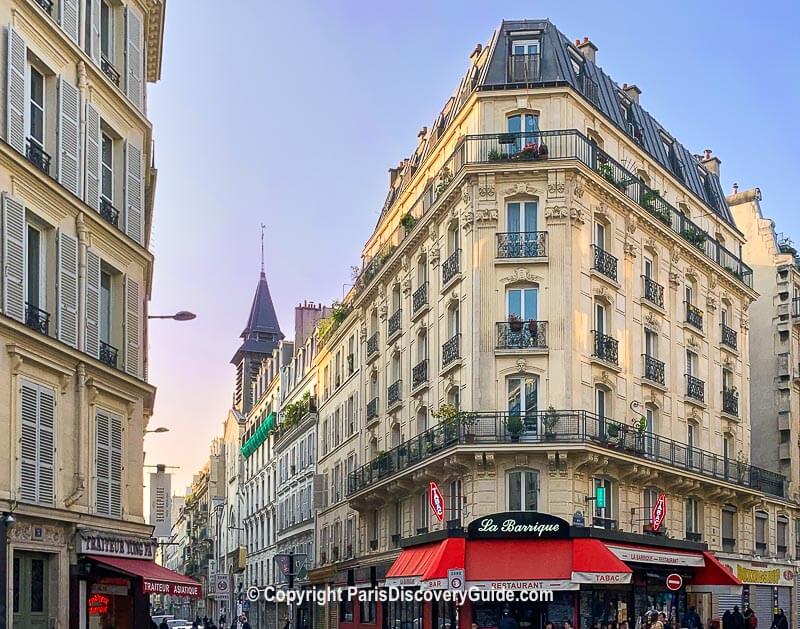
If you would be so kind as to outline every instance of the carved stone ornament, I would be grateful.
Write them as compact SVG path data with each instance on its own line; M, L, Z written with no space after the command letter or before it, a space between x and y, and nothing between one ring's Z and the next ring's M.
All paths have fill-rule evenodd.
M707 308L711 311L715 311L718 305L718 300L714 295L708 294L706 301Z
M495 200L495 187L491 183L487 182L483 185L479 186L478 191L480 201L481 200Z
M636 245L632 242L625 242L623 245L623 249L624 253L627 257L634 258L637 256L638 251Z
M438 246L432 246L429 255L429 261L432 267L437 267L439 263L440 257L440 250Z
M650 237L647 237L643 242L643 247L647 248L655 253L657 249L657 244L654 238Z
M542 277L534 274L523 268L518 268L515 272L507 276L503 277L500 281L505 284L520 282L542 283L543 279Z
M545 219L549 222L563 221L570 217L570 210L565 206L549 206L545 208L544 215Z
M559 197L564 195L565 189L565 184L563 181L561 182L548 183L548 197Z
M536 187L529 183L518 182L507 187L503 191L504 196L509 196L521 194L525 194L538 197L539 191Z
M527 364L525 359L519 359L516 364L518 372L521 373L525 373L527 370Z
M42 523L23 521L18 521L14 526L9 529L8 535L12 541L19 542L41 542L53 545L65 544L66 538L63 529Z
M472 186L470 182L466 182L462 187L461 192L461 196L462 200L465 204L469 204L471 201L471 192Z
M603 285L594 287L593 292L594 298L599 301L603 302L607 305L612 305L614 297L610 290Z
M574 183L573 194L575 198L580 199L582 198L584 193L583 180L581 177L576 177Z
M608 208L605 203L601 203L595 206L594 211L595 215L599 217L608 221L610 216Z
M499 214L497 208L485 208L477 210L476 219L478 222L487 223L497 223Z
M625 221L625 229L627 234L634 234L638 226L639 218L633 213L631 212L626 215Z
M367 327L366 322L362 321L361 325L360 326L360 338L363 342L367 337Z
M646 328L656 331L660 331L661 323L660 318L651 312L649 310L644 317L644 324Z
M688 343L691 347L695 348L699 348L701 346L700 345L699 341L695 335L691 334L690 334L688 339Z
M573 225L583 225L586 221L586 213L583 208L577 207L573 207L570 211L570 218Z
M671 271L669 274L669 280L670 284L674 287L678 287L681 283L681 275L677 272Z
M607 385L610 384L611 380L610 375L607 370L602 370L601 374L600 375L600 381Z
M411 291L411 283L410 279L407 274L401 281L401 288L403 295L408 296Z
M673 264L676 264L680 259L680 247L677 243L673 243L670 249L670 258Z
M462 227L465 233L469 233L473 228L474 214L470 211L466 211L463 216L462 223Z
M740 327L743 332L749 330L749 320L744 314L741 318L740 323Z

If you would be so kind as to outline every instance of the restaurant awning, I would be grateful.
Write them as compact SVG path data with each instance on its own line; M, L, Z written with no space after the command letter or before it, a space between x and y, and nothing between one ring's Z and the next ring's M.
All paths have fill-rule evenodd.
M408 548L403 550L387 573L385 583L389 586L413 586L418 585L425 589L447 589L447 582L448 570L452 568L464 568L465 538L449 538L442 541Z
M116 557L89 555L88 558L113 570L132 576L143 578L143 594L166 594L179 597L202 598L202 588L201 584L187 576L178 573L149 560L121 558Z
M704 567L695 571L690 582L687 587L687 591L702 592L711 592L721 594L741 594L742 586L742 581L725 566L710 552L703 552L702 554L705 563Z

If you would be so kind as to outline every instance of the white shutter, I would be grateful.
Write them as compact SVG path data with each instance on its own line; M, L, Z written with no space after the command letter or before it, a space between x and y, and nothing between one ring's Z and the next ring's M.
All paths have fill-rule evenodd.
M23 501L54 505L54 461L55 457L54 440L55 395L53 390L23 379L20 388L21 433L20 440L20 496Z
M86 277L86 323L85 346L84 351L95 358L99 358L99 331L100 309L100 288L101 266L100 257L90 249L87 252Z
M18 32L9 26L8 31L7 72L7 103L6 111L7 117L6 140L14 149L23 154L25 153L25 74L27 51L25 42Z
M85 160L85 174L84 199L88 205L98 211L100 210L100 180L101 158L101 125L99 112L87 101L85 113L86 117L85 126L86 137L84 154Z
M137 282L126 276L125 281L125 367L126 373L139 378L140 370L139 366L140 338L140 309L139 286Z
M90 25L89 32L89 40L88 45L90 57L99 66L101 63L101 43L100 20L100 0L87 0L86 4L86 8L89 13L89 21Z
M77 239L59 230L58 239L57 328L57 335L59 340L75 348L78 346L78 246Z
M95 413L96 421L96 458L95 481L95 500L97 513L104 515L110 515L110 417L106 412L99 409Z
M125 231L133 240L143 245L142 204L142 155L141 150L129 143L125 143L125 167L126 171L125 188Z
M2 238L2 258L3 290L3 312L8 316L21 321L25 320L24 274L26 254L25 211L23 202L7 193L3 193Z
M111 414L109 426L110 428L109 433L110 437L109 460L110 479L109 486L109 515L121 517L122 513L122 473L123 469L122 448L123 439L122 418Z
M78 0L60 0L60 24L62 28L68 35L71 39L77 43L79 42L79 13Z
M22 380L20 390L21 426L20 449L20 496L22 501L29 502L37 502L37 471L38 397L38 385Z
M58 180L67 190L80 197L79 124L80 95L77 89L59 76L58 103Z
M129 5L125 11L126 46L125 52L126 68L126 93L128 97L138 108L142 109L143 84L142 79L143 72L142 43L142 21Z

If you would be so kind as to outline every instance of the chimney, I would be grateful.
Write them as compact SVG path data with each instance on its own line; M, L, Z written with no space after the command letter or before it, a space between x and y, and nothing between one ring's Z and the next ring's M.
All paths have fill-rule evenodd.
M593 63L596 63L596 55L598 48L590 41L588 37L584 37L584 41L580 42L576 39L576 45L583 55L587 59Z
M398 167L390 168L388 169L389 177L390 188L394 187L395 182L399 174L400 168L398 165Z
M628 85L626 82L623 86L622 90L628 97L633 103L639 104L640 100L641 90L634 84Z
M700 162L705 166L708 171L714 174L719 178L720 176L720 167L721 161L715 156L713 156L711 149L705 149L703 157Z
M470 55L470 59L473 66L476 62L482 51L482 44L478 43Z

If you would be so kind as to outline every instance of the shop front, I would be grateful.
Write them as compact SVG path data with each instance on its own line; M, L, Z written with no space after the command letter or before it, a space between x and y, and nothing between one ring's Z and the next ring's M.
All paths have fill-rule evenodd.
M168 596L179 599L196 599L202 597L202 588L196 581L156 564L154 560L156 543L151 539L124 537L103 532L81 530L76 535L77 563L71 567L70 592L70 626L74 629L105 629L110 626L119 629L132 629L149 626L150 606L150 595Z
M715 609L719 615L736 604L742 608L747 605L751 607L759 620L759 627L766 623L771 624L773 615L778 608L783 610L792 627L792 620L798 612L796 602L797 570L795 566L789 563L748 561L723 558L721 562L743 582L742 594L737 597L719 597L715 602Z
M678 627L690 606L696 607L705 624L711 613L711 597L714 592L741 592L741 582L701 545L654 536L631 534L570 525L564 520L547 514L532 512L506 512L478 518L464 531L447 531L444 539L406 547L388 572L385 585L426 589L452 589L447 575L463 573L464 588L482 591L513 590L539 590L552 592L552 597L510 602L497 600L468 601L462 608L450 610L444 604L426 603L392 614L390 604L384 628L441 629L458 626L462 629L497 629L506 610L512 615L521 629L543 629L549 621L558 629L568 622L579 629L635 629L649 614L661 612Z

